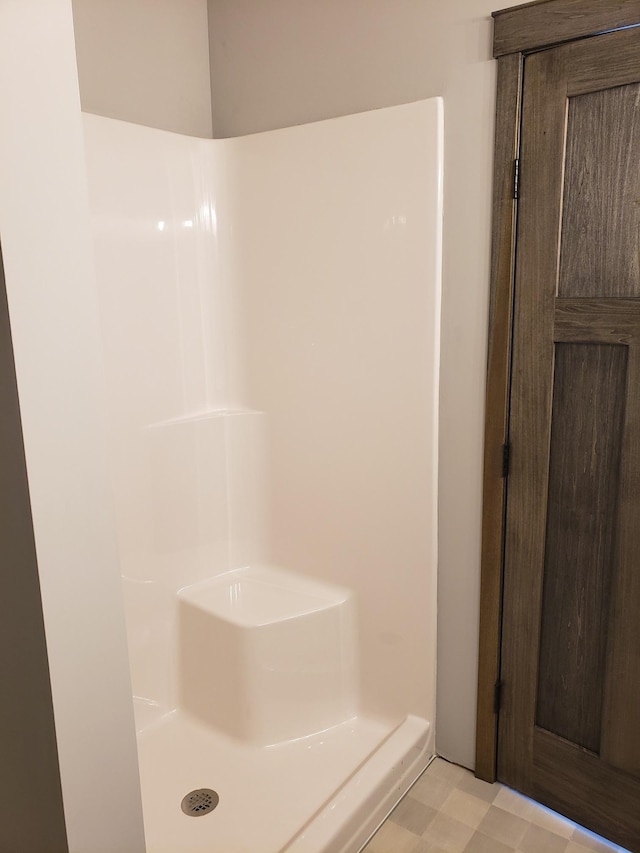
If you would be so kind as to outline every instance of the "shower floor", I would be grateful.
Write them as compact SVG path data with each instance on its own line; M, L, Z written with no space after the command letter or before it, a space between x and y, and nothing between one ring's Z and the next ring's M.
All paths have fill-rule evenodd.
M429 723L411 715L398 727L360 716L318 734L268 747L252 747L223 736L182 711L174 711L138 735L140 769L147 853L327 853L352 853L358 850L428 764ZM216 810L194 819L181 812L182 797L195 788L212 788L220 797Z

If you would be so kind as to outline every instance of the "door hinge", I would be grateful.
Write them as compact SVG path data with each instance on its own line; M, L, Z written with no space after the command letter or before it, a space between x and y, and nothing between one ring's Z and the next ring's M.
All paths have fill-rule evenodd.
M502 477L507 478L509 474L510 460L510 443L506 442L508 443L503 444L502 455Z
M520 165L519 158L514 159L513 178L513 199L519 199L520 175Z
M503 682L499 680L494 684L494 713L498 714L501 709L502 691Z

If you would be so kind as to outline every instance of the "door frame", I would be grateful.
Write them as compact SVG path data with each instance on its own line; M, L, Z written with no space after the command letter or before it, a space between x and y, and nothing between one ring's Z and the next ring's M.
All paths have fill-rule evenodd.
M528 53L627 27L640 25L640 0L536 0L530 3L494 12L493 56L498 61L492 216L492 239L484 453L480 609L475 776L489 782L496 781L498 708L499 702L505 519L507 483L510 385L517 220L517 160L519 152L524 60Z

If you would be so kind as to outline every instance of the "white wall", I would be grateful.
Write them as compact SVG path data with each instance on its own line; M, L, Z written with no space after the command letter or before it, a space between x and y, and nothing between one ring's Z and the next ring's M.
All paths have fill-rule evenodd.
M144 840L122 600L109 479L107 470L98 321L70 0L16 0L0 4L0 162L0 227L45 627L64 808L70 853L143 853Z
M491 59L491 11L505 5L491 0L276 0L209 0L211 43L213 117L215 136L250 133L440 95L445 99L444 266L442 322L439 530L439 628L437 745L439 753L472 768L474 762L481 506L481 487L490 238L490 204L496 69Z
M195 136L211 137L211 99L209 77L208 32L206 0L72 0L82 107L84 111Z

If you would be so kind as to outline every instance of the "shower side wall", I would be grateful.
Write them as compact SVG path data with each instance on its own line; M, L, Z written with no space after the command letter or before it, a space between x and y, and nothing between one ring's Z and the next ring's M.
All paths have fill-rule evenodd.
M244 356L243 400L267 414L268 558L286 567L354 589L359 611L363 706L368 712L400 721L407 712L435 721L437 446L441 247L442 102L430 100L227 141L232 218L236 232L230 266Z
M261 557L261 453L263 426L261 413L245 410L235 392L239 343L235 334L223 243L228 242L231 226L226 208L227 187L223 148L207 141L87 114L83 117L103 341L109 397L111 460L137 726L140 730L176 705L175 661L177 606L177 590Z

